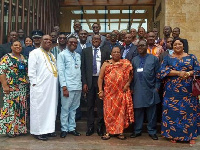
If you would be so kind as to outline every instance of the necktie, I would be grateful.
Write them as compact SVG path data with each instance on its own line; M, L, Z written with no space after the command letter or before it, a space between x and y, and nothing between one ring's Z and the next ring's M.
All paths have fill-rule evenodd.
M96 74L97 72L97 67L96 58L98 50L99 49L94 49L93 62L93 74Z

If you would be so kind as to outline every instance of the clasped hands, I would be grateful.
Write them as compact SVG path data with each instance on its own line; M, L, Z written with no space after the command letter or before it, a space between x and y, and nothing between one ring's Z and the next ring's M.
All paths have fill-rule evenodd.
M178 77L179 76L184 79L185 79L189 78L191 74L190 73L190 72L183 71L179 71Z

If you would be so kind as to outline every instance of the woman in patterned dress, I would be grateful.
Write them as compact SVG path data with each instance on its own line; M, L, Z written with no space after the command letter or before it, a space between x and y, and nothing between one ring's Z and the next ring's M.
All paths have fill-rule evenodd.
M103 99L104 119L107 133L104 136L100 137L104 140L106 140L110 139L110 134L118 136L116 137L122 140L126 139L126 138L123 133L123 130L128 127L130 123L134 122L133 113L133 104L130 89L130 83L132 79L132 66L129 60L125 59L121 59L120 48L118 47L114 47L111 53L112 59L105 62L104 63L101 68L98 80L99 93L99 99ZM103 80L104 82L104 91L103 88Z
M4 104L2 109L1 107L0 120L0 134L6 134L10 137L14 137L17 135L23 134L27 133L26 122L27 109L27 105L26 101L27 97L28 79L27 74L28 68L27 59L25 59L23 55L20 54L22 50L22 47L20 42L18 41L14 41L11 46L12 52L5 55L4 56L1 60L0 65L0 79L3 89L3 98Z
M190 144L195 144L195 140L200 132L200 115L199 102L198 97L192 96L192 83L194 74L199 74L199 63L194 55L185 53L183 49L184 45L182 39L175 39L172 44L173 45L174 53L171 55L167 55L164 59L162 63L160 73L158 77L165 80L165 87L163 103L162 121L161 134L165 137L169 139L174 143L177 141L189 141Z

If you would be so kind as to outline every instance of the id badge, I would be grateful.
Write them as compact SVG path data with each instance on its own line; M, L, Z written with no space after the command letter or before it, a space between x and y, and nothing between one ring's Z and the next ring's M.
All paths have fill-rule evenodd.
M20 70L23 70L24 69L24 65L20 64L19 67Z
M143 68L137 68L137 72L143 72Z

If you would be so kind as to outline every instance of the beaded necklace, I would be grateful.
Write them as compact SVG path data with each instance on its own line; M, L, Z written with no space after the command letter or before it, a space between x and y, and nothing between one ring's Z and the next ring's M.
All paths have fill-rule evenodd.
M57 77L58 75L56 66L56 62L52 54L50 53L52 52L47 52L41 47L40 47L43 53L44 58L46 56L47 59L51 66L52 70L51 72L51 70L48 66L46 60L45 58L45 60L46 66L48 70L52 73L53 73L54 77Z

